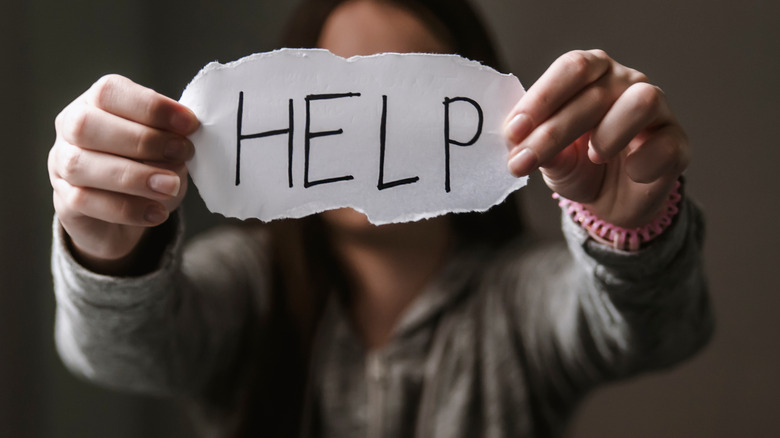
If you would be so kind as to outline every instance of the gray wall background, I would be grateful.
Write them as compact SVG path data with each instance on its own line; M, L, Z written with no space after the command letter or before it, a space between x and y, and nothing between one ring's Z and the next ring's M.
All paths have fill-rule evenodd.
M780 394L780 326L777 315L780 308L778 179L780 110L780 4L771 0L718 1L645 0L519 1L480 0L475 3L492 26L511 70L528 87L560 53L576 48L604 48L617 60L647 73L665 91L696 148L687 190L708 212L707 262L718 327L712 343L699 356L671 370L644 376L603 389L586 400L571 429L571 437L685 437L780 436L777 399ZM54 307L48 263L52 206L45 160L54 137L53 120L58 111L104 73L117 72L175 98L201 66L212 60L228 61L253 52L274 49L279 28L295 2L264 1L42 0L0 2L0 133L0 393L0 437L154 437L191 435L183 415L172 401L110 392L77 380L65 371L53 351L52 328ZM526 191L526 213L540 234L557 235L557 209L537 177ZM192 190L187 203L193 233L213 223Z

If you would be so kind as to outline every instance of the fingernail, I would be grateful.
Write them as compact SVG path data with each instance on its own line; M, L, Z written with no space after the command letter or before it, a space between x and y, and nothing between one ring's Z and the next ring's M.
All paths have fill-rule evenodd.
M530 119L526 114L520 113L513 117L507 124L505 128L506 136L511 145L519 144L530 132L532 129L532 123Z
M508 161L508 169L516 177L526 176L538 167L538 160L534 152L529 148L523 148Z
M182 110L183 111L175 111L171 117L170 122L173 129L177 132L181 133L188 134L194 131L197 125L197 120L192 113L187 112Z
M145 213L144 218L148 223L153 224L159 224L165 221L168 216L168 212L160 205L153 205L148 207Z
M177 176L165 174L155 174L150 176L148 182L149 187L156 192L170 196L176 196L179 192L181 183L179 177Z
M189 157L189 145L187 141L182 138L175 138L168 140L163 150L163 158L174 161L186 161Z

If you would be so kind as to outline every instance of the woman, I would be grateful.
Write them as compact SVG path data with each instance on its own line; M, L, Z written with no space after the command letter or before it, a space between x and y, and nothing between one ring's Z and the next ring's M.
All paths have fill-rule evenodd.
M335 210L301 220L249 225L217 231L180 250L181 219L176 211L184 192L185 162L194 152L186 136L198 128L197 118L179 103L117 76L104 77L61 113L56 122L58 136L48 160L57 214L53 263L58 300L57 341L61 356L71 369L95 381L119 388L182 396L198 406L204 435L227 436L495 436L559 436L579 399L600 383L680 361L702 345L711 329L699 254L701 218L694 206L669 195L688 161L689 145L659 89L646 83L644 75L620 65L600 51L575 52L560 57L507 115L508 167L518 177L539 168L549 186L566 198L579 218L597 218L616 227L641 227L664 218L672 225L624 247L623 241L604 242L590 219L582 226L565 216L562 223L570 248L538 248L522 237L512 201L485 214L449 215L425 221L376 227L352 209ZM384 52L454 52L495 65L495 56L483 29L465 2L437 0L311 0L303 3L292 25L290 45L324 47L343 57Z

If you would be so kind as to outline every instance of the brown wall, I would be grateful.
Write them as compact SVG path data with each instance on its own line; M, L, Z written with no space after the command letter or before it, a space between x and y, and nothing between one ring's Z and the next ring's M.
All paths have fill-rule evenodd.
M516 2L483 0L484 12L493 22L513 71L529 86L557 54L575 48L603 48L617 60L647 73L665 92L694 145L694 159L688 173L688 192L703 206L708 218L708 236L705 252L717 320L717 333L703 354L671 371L644 377L597 392L579 412L571 436L692 437L780 436L780 420L777 415L777 397L780 392L780 318L780 282L777 269L780 264L780 228L778 224L780 189L777 167L780 157L777 136L780 115L780 2L749 0L743 2L666 0L648 1L629 0ZM537 191L529 201L549 207L546 189ZM542 225L554 222L551 215Z
M770 0L720 1L522 1L481 0L476 2L494 29L510 68L528 87L558 55L569 49L602 47L620 61L647 73L666 93L695 145L695 159L688 173L690 193L702 204L708 216L707 261L719 329L710 346L693 360L670 371L646 376L601 390L586 401L572 428L572 437L686 437L777 436L780 426L774 407L780 390L777 310L780 306L780 282L777 271L780 236L776 162L780 157L774 136L780 125L780 4ZM2 148L0 202L0 436L29 437L170 436L185 428L181 415L169 402L105 391L79 381L64 371L55 355L51 338L53 310L48 261L52 207L44 160L53 139L52 120L59 110L103 73L118 72L176 98L199 67L214 59L225 61L274 47L279 24L294 2L235 1L229 6L215 0L155 2L151 0L77 1L30 0L0 3L0 71ZM537 178L527 191L527 214L543 235L557 234L557 210ZM193 231L213 223L194 195L186 202Z

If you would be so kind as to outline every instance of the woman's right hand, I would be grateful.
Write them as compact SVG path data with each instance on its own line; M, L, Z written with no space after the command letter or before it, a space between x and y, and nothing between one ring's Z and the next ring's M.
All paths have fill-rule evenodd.
M60 222L71 239L74 255L89 268L106 272L127 264L132 258L135 249L149 228L163 223L171 212L179 206L186 190L187 172L185 163L194 153L194 147L186 137L198 129L199 121L189 109L175 101L118 75L109 75L103 77L64 109L55 120L56 140L49 154L48 168L53 191L53 203Z

